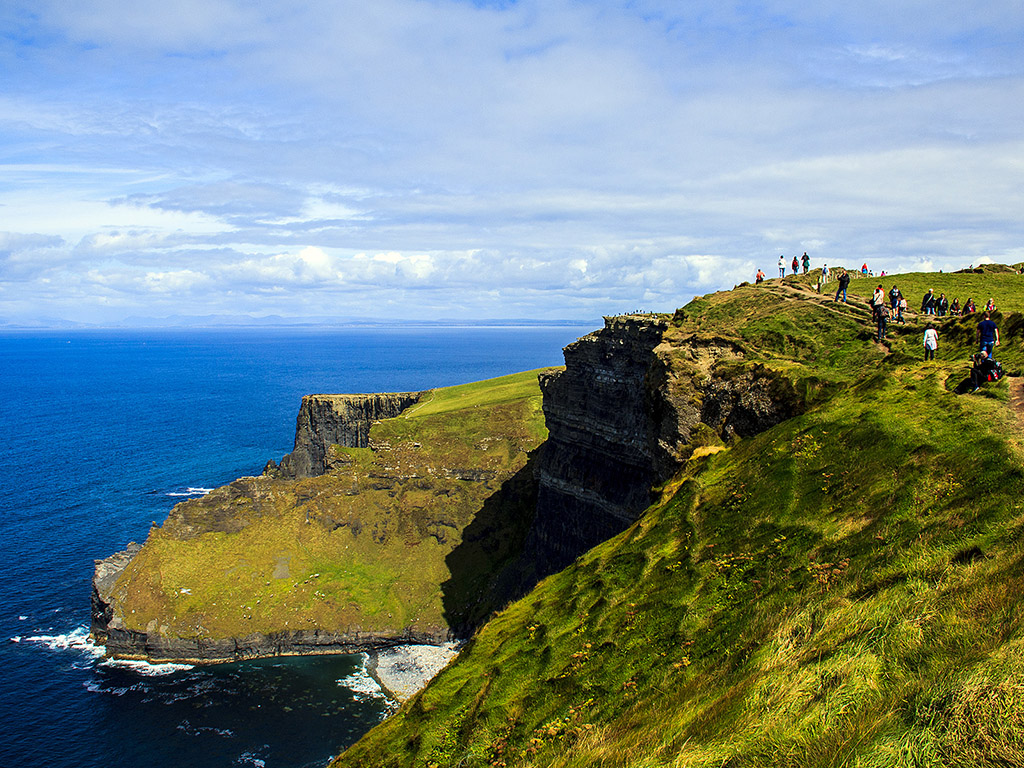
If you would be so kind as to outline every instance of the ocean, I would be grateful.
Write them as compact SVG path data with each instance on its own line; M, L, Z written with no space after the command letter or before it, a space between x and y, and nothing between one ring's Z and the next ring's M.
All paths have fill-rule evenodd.
M211 666L120 664L108 662L87 640L93 562L146 537L151 522L162 522L175 503L243 476L260 474L267 460L291 451L300 399L305 394L418 390L467 382L562 363L561 348L593 327L399 327L383 328L0 332L0 422L4 461L0 513L0 663L0 765L57 768L151 764L180 767L260 766L267 768L321 766L388 714L388 705L363 668L361 656L281 658Z

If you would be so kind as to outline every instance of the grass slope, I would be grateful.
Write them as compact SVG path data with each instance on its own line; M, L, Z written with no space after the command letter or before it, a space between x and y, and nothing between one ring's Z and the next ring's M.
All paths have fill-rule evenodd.
M875 344L862 301L878 281L855 280L853 305L836 305L807 289L811 280L798 277L699 298L675 315L675 339L710 333L742 344L749 360L790 371L807 385L808 411L753 438L696 451L640 521L540 585L485 626L456 661L419 695L339 757L333 766L967 766L1024 765L1024 469L1020 419L1010 406L1010 382L991 383L978 395L958 396L951 389L965 376L977 318L942 323L940 360L921 362L921 323L895 330L886 345ZM969 278L971 292L1012 308L1024 305L1024 276L995 270L979 275L902 275L891 278L909 290L954 292ZM1024 358L1020 315L1004 314L1001 360L1018 370Z
M420 405L396 418L378 423L371 430L371 449L331 448L340 469L312 479L285 481L269 477L243 478L204 497L178 505L161 528L153 528L144 547L119 578L114 590L118 613L129 628L180 637L224 638L295 629L440 632L466 620L459 612L465 592L485 584L490 574L515 553L532 516L529 479L520 481L519 496L502 487L525 473L530 453L546 438L536 371L431 392ZM491 528L466 541L465 530L483 514Z

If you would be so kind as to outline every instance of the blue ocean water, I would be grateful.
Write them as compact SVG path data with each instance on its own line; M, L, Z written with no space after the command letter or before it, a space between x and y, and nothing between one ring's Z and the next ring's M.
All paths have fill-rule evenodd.
M146 537L151 522L163 520L175 502L245 475L259 474L267 460L291 451L300 397L310 393L408 391L467 382L562 363L561 348L590 327L466 328L399 327L383 329L0 332L0 424L3 462L0 501L0 664L0 765L63 768L149 763L178 766L263 766L270 768L320 766L385 716L388 704L371 690L359 656L274 659L208 667L110 665L86 642L93 561Z

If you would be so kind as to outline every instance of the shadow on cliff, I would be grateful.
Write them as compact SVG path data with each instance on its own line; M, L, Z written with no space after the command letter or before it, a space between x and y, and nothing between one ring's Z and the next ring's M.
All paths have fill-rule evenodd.
M535 516L538 489L533 470L544 445L529 453L527 464L488 497L471 523L464 529L461 543L447 556L446 561L451 577L441 585L444 616L453 633L464 639L509 602L525 594L536 582L535 570L523 555L525 543Z

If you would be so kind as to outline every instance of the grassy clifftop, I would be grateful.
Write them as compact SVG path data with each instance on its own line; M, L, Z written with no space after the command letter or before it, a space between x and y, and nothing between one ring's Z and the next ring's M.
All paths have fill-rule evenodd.
M295 630L397 633L408 630L443 636L449 627L466 621L473 605L466 597L483 588L491 574L517 549L532 515L532 482L526 467L531 453L546 437L536 371L430 392L413 409L372 426L370 448L331 447L333 472L295 482L268 477L243 478L202 498L177 505L163 526L153 529L145 545L119 577L112 594L117 615L128 629L166 637L217 639Z
M677 313L666 343L699 336L725 340L744 352L746 363L791 370L804 387L809 409L755 437L724 444L709 439L661 490L660 498L635 525L548 579L485 626L455 662L424 691L341 756L334 766L841 766L963 766L1024 764L1024 464L1017 381L1003 379L975 395L959 395L978 317L940 321L940 359L925 364L921 352L922 322L891 328L886 344L876 344L863 300L880 281L886 292L895 280L914 306L929 287L953 297L996 300L1003 340L997 355L1012 372L1024 363L1024 276L994 268L984 273L858 278L851 287L852 303L843 306L813 292L810 278L789 278L699 298Z

